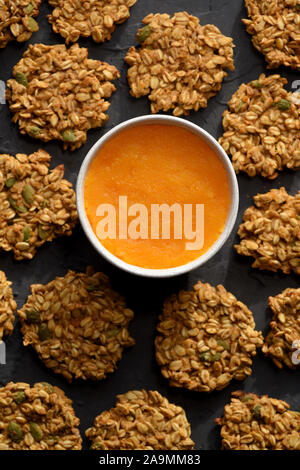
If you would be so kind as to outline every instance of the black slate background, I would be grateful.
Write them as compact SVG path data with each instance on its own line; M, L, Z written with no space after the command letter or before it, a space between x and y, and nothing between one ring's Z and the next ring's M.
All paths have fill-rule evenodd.
M99 383L75 381L71 384L45 367L31 348L23 346L18 321L12 336L6 339L7 353L7 365L0 365L0 385L10 380L30 382L48 381L62 388L73 401L76 412L80 418L82 434L92 423L95 416L114 405L116 395L132 389L156 389L173 402L184 407L192 428L192 437L195 441L197 449L220 449L220 438L213 419L222 415L224 404L229 401L231 392L238 389L268 395L289 401L294 409L300 409L300 381L299 371L279 370L260 353L254 361L253 374L243 382L234 382L224 390L207 395L169 387L167 382L161 375L155 360L153 346L157 317L165 297L181 288L189 288L199 279L215 285L221 282L253 311L258 328L267 331L271 313L267 306L267 298L280 292L285 288L299 286L299 281L295 276L256 271L250 268L250 259L239 257L233 249L233 243L237 242L236 229L242 218L243 212L252 202L253 195L284 185L292 195L299 189L299 175L285 170L275 181L267 181L259 177L251 179L244 175L238 175L240 190L240 205L237 223L232 235L220 252L205 266L189 274L168 280L152 280L135 277L122 272L105 262L93 249L78 226L71 237L58 239L50 244L45 244L31 262L16 262L10 253L0 253L0 267L13 283L14 294L19 308L26 301L30 285L37 282L46 283L59 275L64 275L69 268L83 270L90 264L109 275L115 288L125 295L129 305L136 313L130 329L137 345L126 351L117 371ZM107 61L117 66L121 73L121 79L117 81L117 92L113 95L109 111L110 121L104 128L89 131L87 144L75 152L64 152L58 142L44 144L19 134L16 125L11 123L8 106L0 103L0 153L14 154L18 152L31 153L41 146L52 155L52 167L63 162L67 176L74 184L83 158L94 143L109 129L127 119L150 113L147 98L137 100L130 97L126 80L126 66L123 60L127 50L135 41L135 35L143 17L150 12L172 13L184 10L199 17L202 24L212 23L218 26L224 34L233 37L235 45L235 71L229 74L219 94L210 100L207 109L194 113L187 119L201 126L217 138L221 133L221 116L230 97L240 84L257 78L266 68L263 56L254 49L241 21L247 15L242 0L139 0L132 9L130 19L118 27L108 43L97 45L91 39L79 40L80 45L88 47L90 57ZM28 44L10 43L4 50L0 50L0 80L6 81L11 75L12 67L20 59ZM54 34L45 16L51 8L44 1L39 16L40 31L32 36L31 41L52 44L64 42L60 36ZM300 74L283 67L278 71L289 80L288 89ZM84 438L84 448L88 447Z

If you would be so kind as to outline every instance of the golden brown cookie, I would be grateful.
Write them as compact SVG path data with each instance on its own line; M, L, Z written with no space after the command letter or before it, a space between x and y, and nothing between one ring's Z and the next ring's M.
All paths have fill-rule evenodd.
M71 235L72 230L77 222L77 214L75 193L70 182L64 179L64 166L60 165L54 169L49 171L51 156L43 150L39 150L28 156L24 154L18 154L14 157L6 154L0 155L0 205L1 209L0 226L0 249L7 251L13 251L15 259L20 260L33 258L38 248L46 242L51 241L58 236Z
M58 33L65 39L66 43L75 42L81 37L87 37L92 36L93 40L98 43L103 42L110 39L112 34L115 29L116 25L122 23L128 19L130 15L130 8L135 4L137 0L86 0L83 2L76 0L48 0L49 4L54 8L52 14L48 15L49 21L53 28L54 32Z
M110 97L116 88L111 82L119 77L119 73L115 67L99 60L88 59L88 50L80 47L76 44L67 49L65 45L53 45L35 44L29 46L23 57L13 69L13 78L8 80L6 96L13 114L13 122L18 123L20 132L45 142L55 139L62 141L65 149L75 150L83 145L86 141L88 129L100 127L109 119L106 112L110 105L106 99Z
M300 412L293 411L289 410L289 406L286 402L266 396L258 396L254 394L237 391L232 394L231 402L224 407L224 416L215 420L218 425L221 426L222 448L228 450L300 450L300 438L299 434L300 422Z
M252 42L255 48L263 54L268 64L268 68L277 68L281 65L289 66L294 69L300 70L300 4L299 0L245 0L246 7L248 12L249 19L242 20L246 26L247 32L252 35Z
M86 273L78 273L70 270L64 277L58 277L46 285L38 284L31 286L31 293L22 309L18 311L20 319L24 346L30 345L34 348L45 365L70 381L74 378L102 380L116 369L124 348L132 346L134 341L129 334L128 326L133 317L133 311L127 308L124 300L119 294L112 290L107 276L99 272L95 274L89 267Z
M0 0L0 48L4 48L9 41L15 40L19 42L23 42L29 40L33 32L37 32L39 28L38 24L34 18L38 16L41 0Z
M269 297L269 305L273 313L273 317L270 323L270 330L265 339L265 342L262 348L263 353L271 358L277 367L281 369L284 365L292 369L296 369L299 360L297 356L297 352L300 348L300 288L297 289L289 288L274 297Z
M79 431L79 420L75 415L72 405L72 401L66 397L62 390L45 382L37 383L32 386L26 383L16 383L10 382L4 387L0 389L0 420L1 424L0 433L0 450L80 450L82 445L82 440Z
M150 14L143 19L144 27L138 30L137 39L140 44L140 48L130 47L125 59L129 66L128 79L131 95L137 98L148 95L151 105L151 112L166 111L172 109L175 116L185 115L206 107L208 99L213 96L220 90L223 80L227 75L225 69L234 70L233 55L233 43L231 38L224 36L216 26L212 25L200 26L199 19L185 12L178 12L172 17L167 14Z
M255 324L252 313L243 303L239 301L221 285L214 287L207 283L199 282L194 286L192 291L182 291L177 295L173 295L166 301L157 327L158 333L155 342L157 361L161 368L163 376L169 380L171 386L182 387L197 391L208 392L225 388L232 379L242 380L251 374L252 357L256 355L256 349L262 346L263 340L261 332L255 330Z
M10 287L12 283L8 281L4 272L0 270L0 344L3 337L7 335L11 335L13 330L15 318L15 313L17 306L16 302L14 301L13 294L11 287Z
M190 425L187 420L185 412L182 408L171 403L157 391L134 390L117 396L117 402L115 407L108 411L103 412L95 418L94 426L88 429L85 433L88 439L92 441L91 449L98 450L187 450L194 449L194 443L190 437Z
M228 104L229 110L224 111L223 118L224 135L218 140L224 149L232 158L232 163L236 173L245 172L251 177L259 174L266 178L273 179L278 176L278 172L286 168L296 170L300 168L300 106L297 105L292 92L287 92L284 87L288 80L277 75L266 77L263 73L258 79L246 84L242 84L232 97Z
M243 221L238 230L238 234L241 240L239 244L234 245L234 246L239 255L255 257L252 267L264 270L276 271L280 270L287 274L293 271L297 274L300 274L300 191L294 196L289 195L286 191L284 187L278 189L274 189L264 194L257 194L254 198L254 206L249 207L244 214Z

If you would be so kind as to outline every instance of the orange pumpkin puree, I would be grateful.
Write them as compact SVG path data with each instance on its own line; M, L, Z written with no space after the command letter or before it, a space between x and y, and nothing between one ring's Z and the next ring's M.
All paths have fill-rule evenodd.
M136 203L144 204L148 209L150 227L151 204L204 204L204 246L199 250L186 251L187 238L175 239L173 235L168 239L118 239L118 230L116 239L100 239L101 243L108 251L129 264L145 268L160 269L183 265L197 258L208 250L218 238L224 227L230 204L230 192L225 168L212 149L199 137L184 129L169 125L154 124L156 125L142 125L125 130L104 145L93 160L87 173L84 190L85 209L92 228L96 234L97 223L104 217L96 216L97 207L104 203L112 204L116 209L118 223L119 196L127 196L129 206ZM135 217L128 217L128 223Z

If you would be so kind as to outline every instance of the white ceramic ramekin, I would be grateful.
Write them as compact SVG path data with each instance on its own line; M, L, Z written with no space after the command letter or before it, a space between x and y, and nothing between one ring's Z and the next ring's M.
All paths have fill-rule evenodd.
M221 248L229 236L234 226L237 216L239 200L239 193L237 179L229 158L217 141L208 133L198 126L181 118L161 115L147 115L128 120L116 126L99 139L90 150L83 161L78 177L76 190L77 194L77 206L80 222L87 237L99 254L118 267L132 274L148 277L157 278L164 278L179 275L190 271L201 266L214 256ZM172 268L162 269L148 269L129 264L115 256L104 247L98 239L91 226L85 211L84 196L84 183L87 172L92 161L101 147L111 139L121 132L130 127L134 127L147 124L157 124L177 126L185 129L200 137L204 141L212 148L225 167L229 185L231 198L231 202L225 226L223 231L217 240L208 251L195 260L186 264Z

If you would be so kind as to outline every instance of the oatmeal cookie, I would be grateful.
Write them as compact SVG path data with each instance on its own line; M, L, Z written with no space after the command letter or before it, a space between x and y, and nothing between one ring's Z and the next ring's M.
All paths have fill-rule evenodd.
M11 287L10 287L12 283L8 281L4 272L0 270L0 344L3 337L7 335L11 335L14 325L15 315L15 311L17 307L15 300L14 302L13 293Z
M83 145L86 141L88 129L100 127L109 120L106 112L110 105L106 99L110 97L116 88L111 82L119 77L119 73L115 67L99 60L88 59L88 49L79 47L77 43L67 49L65 45L53 45L35 44L29 46L22 58L13 69L13 78L8 80L6 96L13 114L13 122L18 123L20 132L45 142L55 139L62 141L65 149L75 150Z
M98 43L103 42L110 39L112 34L115 29L116 25L122 23L128 19L130 15L130 8L135 4L137 0L88 0L83 2L78 0L48 0L49 4L54 8L52 14L48 15L49 22L52 26L55 33L59 33L65 40L67 44L71 42L75 42L81 37L87 37L92 36L93 40Z
M157 361L161 368L163 376L169 380L171 386L182 387L203 392L210 392L216 389L220 390L226 387L232 379L242 380L251 374L252 357L256 355L256 349L262 346L263 340L261 332L255 330L255 324L252 313L243 303L239 301L221 285L214 287L199 281L194 287L192 291L182 291L177 295L173 295L165 302L163 312L159 317L158 332L155 342Z
M190 437L190 425L187 420L185 412L182 408L171 403L157 391L148 391L143 390L139 391L134 390L118 396L116 406L109 411L105 411L96 417L94 422L94 426L88 429L85 433L88 439L92 441L91 449L98 450L189 450L194 449L194 443Z
M264 270L276 271L280 270L287 275L293 270L296 274L300 274L300 191L294 196L289 195L283 186L279 189L274 189L264 194L257 194L254 198L254 206L249 207L244 214L243 221L238 230L238 234L241 240L239 244L234 245L238 254L255 258L252 267Z
M75 415L72 405L72 401L66 397L62 390L45 382L37 383L32 386L26 383L16 383L10 382L4 387L0 389L0 450L80 450L82 445L82 440L79 431L79 420Z
M258 174L266 178L273 179L278 176L278 172L286 168L296 170L300 168L300 106L295 99L292 92L287 92L284 87L288 80L277 75L266 77L263 73L258 79L246 84L242 84L232 97L228 104L229 108L223 115L223 122L224 134L219 140L225 151L232 156L232 163L236 173L242 171L253 177Z
M293 356L296 352L295 349L299 349L300 345L300 289L287 288L281 293L274 297L269 297L269 305L273 313L273 318L270 324L270 331L266 337L265 342L262 348L263 353L271 358L277 367L281 368L285 365L292 369L296 369L297 364L293 360Z
M33 258L38 248L46 242L51 241L58 236L71 235L73 229L77 222L77 214L75 193L70 182L64 179L64 166L60 165L54 169L49 171L49 166L51 158L49 154L42 149L28 156L24 154L18 154L14 157L6 154L0 154L0 250L13 251L15 259L20 260Z
M286 402L266 396L258 396L254 394L237 391L232 394L231 402L224 407L224 416L215 420L218 425L221 426L222 448L228 450L300 450L300 438L299 434L300 422L300 412L293 411L289 410L289 406Z
M276 68L281 65L288 66L294 69L300 70L300 0L245 0L246 7L248 12L249 19L242 20L246 26L247 31L252 37L252 42L255 48L264 55L268 64L268 68Z
M23 335L23 344L32 346L46 366L65 377L69 382L74 378L102 380L116 369L117 363L122 358L123 348L133 346L134 340L129 336L128 325L133 317L133 311L127 308L124 300L119 294L112 290L107 276L99 272L95 274L89 267L86 273L77 273L71 270L63 277L58 277L46 285L38 284L31 286L31 293L22 309L18 311L21 324L21 331Z
M37 32L39 28L38 24L34 18L38 16L41 0L0 0L0 48L5 48L9 41L15 40L19 42L23 42L29 40L31 37L33 32Z
M138 30L137 39L141 44L139 48L131 47L128 52L125 59L129 66L128 77L131 95L137 98L147 95L151 103L151 112L156 113L161 110L166 111L173 109L174 116L187 115L192 110L196 111L207 106L208 99L213 96L220 90L223 80L227 75L225 69L234 70L232 39L223 35L215 25L199 25L199 19L185 12L178 12L172 17L167 14L150 14L143 19L144 27Z

